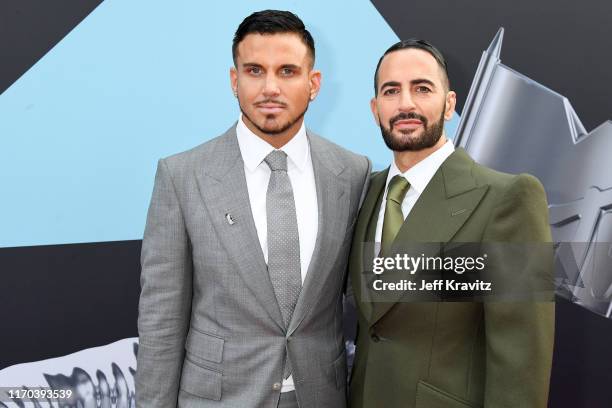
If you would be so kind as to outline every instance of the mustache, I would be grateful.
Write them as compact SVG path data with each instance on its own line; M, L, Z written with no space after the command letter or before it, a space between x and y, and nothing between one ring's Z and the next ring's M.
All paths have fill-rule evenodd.
M273 99L265 99L267 100L259 101L254 103L255 106L259 106L263 104L268 104L270 103L282 106L283 107L287 107L287 104L284 102Z
M426 129L427 125L427 120L424 116L420 115L415 112L402 112L397 115L393 117L389 120L389 126L390 130L392 130L395 123L400 120L404 120L415 119L420 120L423 124Z

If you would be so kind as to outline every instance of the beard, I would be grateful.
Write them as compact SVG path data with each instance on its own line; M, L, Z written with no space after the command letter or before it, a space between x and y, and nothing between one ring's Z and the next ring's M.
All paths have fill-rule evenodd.
M411 151L418 151L432 147L437 143L443 134L444 126L444 111L443 109L440 119L436 122L430 125L425 117L414 112L405 113L401 113L393 117L389 121L389 128L385 128L381 121L380 127L384 142L390 150L398 152ZM423 131L418 137L411 137L412 134L419 130L399 130L400 136L397 136L392 133L394 123L400 120L406 120L409 119L416 119L421 121L423 125Z
M259 131L264 134L272 136L282 134L293 126L299 121L303 118L308 108L309 102L306 103L306 106L303 111L294 117L289 119L284 123L279 125L271 126L265 126L267 120L271 120L275 119L275 115L266 115L266 122L264 120L264 125L260 125L249 116L242 107L242 105L239 100L239 106L242 113L253 125ZM271 102L278 103L277 101L265 101L260 103L267 103ZM281 104L285 106L287 104Z

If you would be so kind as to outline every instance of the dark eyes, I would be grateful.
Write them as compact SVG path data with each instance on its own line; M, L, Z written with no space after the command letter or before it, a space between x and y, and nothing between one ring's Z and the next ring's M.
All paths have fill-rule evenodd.
M254 67L248 67L247 70L248 73L257 76L263 74L263 72L262 68L252 66ZM295 74L295 70L291 68L281 68L279 72L280 76L291 76Z
M290 76L294 74L294 70L290 68L283 68L280 70L280 74L284 76Z
M384 91L383 90L383 95L387 95L387 96L399 94L400 90L399 88L389 88ZM418 93L430 93L431 89L426 86L417 86L414 90Z
M383 95L394 95L399 93L399 89L397 88L388 88L390 89L386 89L383 93Z

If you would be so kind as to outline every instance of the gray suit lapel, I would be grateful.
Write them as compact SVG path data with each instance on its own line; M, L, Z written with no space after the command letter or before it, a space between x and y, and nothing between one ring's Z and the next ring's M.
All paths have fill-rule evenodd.
M271 317L280 327L284 328L282 316L271 283L253 219L244 172L244 164L241 157L234 126L229 130L218 140L215 153L209 163L203 163L202 168L196 175L201 197L210 215L210 220L216 231L219 238L244 281ZM228 213L235 223L231 224L227 219Z
M308 132L317 193L318 209L318 230L315 247L301 293L299 298L289 327L288 334L293 333L312 307L319 300L330 273L342 273L333 269L334 257L346 238L343 232L346 230L349 205L349 183L342 175L344 168L337 157L323 145L319 137Z

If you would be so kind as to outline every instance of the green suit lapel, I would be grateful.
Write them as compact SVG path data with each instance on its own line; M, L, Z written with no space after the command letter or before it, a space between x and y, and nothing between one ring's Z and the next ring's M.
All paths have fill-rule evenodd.
M438 243L442 244L449 242L474 211L488 189L488 185L478 186L470 173L475 162L459 147L444 162L435 174L417 201L397 234L394 244L398 244L399 251L393 252L387 256L393 257L397 253L401 252L402 243ZM374 304L370 324L376 323L406 292L397 291L393 296L389 296L390 302L379 302ZM427 256L436 256L439 252L440 246L428 245L420 252Z

